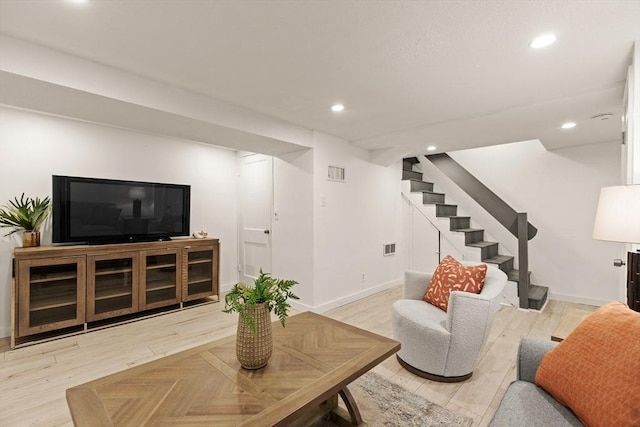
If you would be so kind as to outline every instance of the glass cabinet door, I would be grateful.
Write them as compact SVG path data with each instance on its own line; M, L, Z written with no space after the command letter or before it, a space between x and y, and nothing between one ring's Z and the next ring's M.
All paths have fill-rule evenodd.
M185 248L185 258L187 263L186 280L183 291L183 301L198 299L213 295L217 295L217 247L212 246L197 246Z
M17 321L18 325L18 336L24 336L61 328L83 324L85 320L85 258L80 256L60 259L49 259L23 260L18 263L18 281L17 296L19 308Z
M138 294L136 285L138 281L138 252L122 252L113 254L88 256L87 310L87 321L92 321L132 313L138 311Z
M168 248L162 250L142 252L141 284L140 309L148 309L180 303L181 283L181 269L180 248Z

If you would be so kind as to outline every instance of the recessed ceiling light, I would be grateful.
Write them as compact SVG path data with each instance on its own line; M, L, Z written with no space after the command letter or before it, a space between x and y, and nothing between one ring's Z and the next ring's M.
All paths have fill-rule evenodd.
M344 105L340 104L336 104L332 106L331 109L334 112L340 112L344 110Z
M432 145L427 147L427 151L434 151L438 148L437 147Z
M529 47L536 49L546 47L552 44L556 41L556 36L552 34L548 34L537 37L529 43Z
M567 129L574 128L576 125L576 123L572 122L566 122L560 127L563 129Z

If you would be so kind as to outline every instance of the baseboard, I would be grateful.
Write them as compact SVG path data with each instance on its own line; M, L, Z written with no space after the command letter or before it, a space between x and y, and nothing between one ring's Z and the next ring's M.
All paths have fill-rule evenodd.
M311 311L320 314L366 297L386 290L402 284L403 280L402 277L352 294L350 294L312 307L307 305L295 302L291 302L291 306L302 311Z
M290 298L289 302L292 308L300 312L306 312L308 311L315 312L312 306L302 303L298 302L300 301L292 300Z
M301 312L305 312L309 311L320 314L335 308L342 306L360 299L383 291L402 284L402 279L400 278L373 287L368 289L351 294L328 302L317 306L313 306L294 300L288 300L292 308ZM224 302L224 293L228 292L233 287L234 283L220 285L221 301Z
M612 301L607 300L603 300L583 297L571 295L559 294L549 291L548 301L550 299L574 303L589 305L594 306L602 306Z

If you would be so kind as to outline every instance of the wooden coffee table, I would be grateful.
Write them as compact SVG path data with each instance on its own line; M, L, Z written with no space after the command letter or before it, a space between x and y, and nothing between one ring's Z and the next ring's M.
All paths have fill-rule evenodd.
M328 413L333 417L345 417L347 412L337 407L339 394L344 401L349 413L347 423L363 425L357 406L347 388L348 384L400 349L398 342L310 312L289 317L284 329L275 321L273 325L274 353L267 366L254 371L241 368L235 356L235 336L216 341L96 380L67 390L67 400L75 426L262 426L307 425Z

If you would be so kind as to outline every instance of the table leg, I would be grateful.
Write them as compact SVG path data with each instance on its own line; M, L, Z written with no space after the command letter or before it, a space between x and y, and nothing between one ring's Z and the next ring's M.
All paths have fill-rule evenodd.
M346 386L338 392L339 393L349 413L351 419L351 423L357 426L362 424L362 418L358 407L356 402L351 393Z

